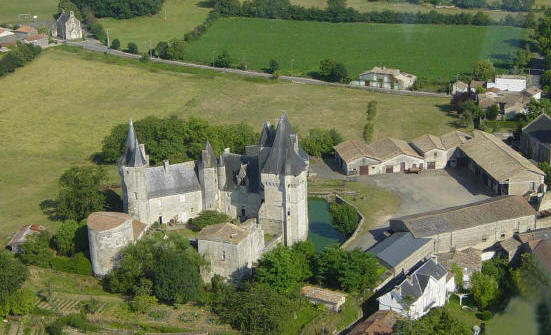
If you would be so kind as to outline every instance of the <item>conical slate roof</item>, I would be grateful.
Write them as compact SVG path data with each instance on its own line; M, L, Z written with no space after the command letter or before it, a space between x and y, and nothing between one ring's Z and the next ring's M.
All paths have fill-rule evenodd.
M275 132L268 122L265 122L259 138L259 146L262 147L271 147L273 143L275 135Z
M207 138L202 154L203 167L208 168L212 168L217 166L217 160L211 145L210 144L210 143Z
M277 128L274 140L267 159L262 170L263 173L278 174L297 175L306 169L306 156L304 158L299 148L296 152L295 149L296 136L292 132L292 128L285 114L283 114L280 119Z
M129 129L127 135L125 152L123 156L123 165L131 167L137 167L142 166L147 164L146 160L142 153L140 149L138 140L134 130L132 119L129 122Z

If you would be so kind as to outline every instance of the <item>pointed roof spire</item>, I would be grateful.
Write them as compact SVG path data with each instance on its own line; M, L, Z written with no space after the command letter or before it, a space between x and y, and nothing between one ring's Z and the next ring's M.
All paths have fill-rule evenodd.
M220 167L224 167L225 165L223 155L224 154L220 153L218 161L218 166Z
M275 131L274 130L269 123L269 122L266 121L263 126L263 128L260 135L259 142L259 146L264 147L270 147L272 146L275 135Z
M142 152L136 135L133 127L132 118L129 121L129 128L127 134L125 152L123 158L123 165L131 167L136 167L146 165L146 160Z
M216 167L217 162L216 157L213 150L211 145L208 139L207 138L205 145L204 150L203 148L202 155L203 167L208 168Z
M263 173L278 174L286 174L299 175L307 166L307 157L304 157L301 150L295 150L295 146L296 138L292 132L291 126L285 114L283 114L280 118L270 152L262 170Z

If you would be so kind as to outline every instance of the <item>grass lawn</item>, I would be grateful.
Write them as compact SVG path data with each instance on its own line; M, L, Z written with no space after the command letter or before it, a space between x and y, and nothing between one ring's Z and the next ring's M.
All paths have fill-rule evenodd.
M193 61L205 63L211 62L213 50L218 53L222 50L227 50L235 63L246 62L249 68L258 70L267 67L270 59L278 60L282 72L289 73L293 64L293 74L305 74L318 71L320 60L331 57L343 62L348 68L350 77L355 78L362 72L376 66L396 67L419 76L423 76L432 81L446 82L460 73L470 72L478 60L489 58L495 60L500 60L515 50L527 36L527 31L519 28L496 26L479 27L474 26L344 23L333 23L242 18L225 18L218 21L198 40L190 43L187 49L187 58Z
M451 130L455 119L440 108L449 102L444 98L398 96L344 88L292 84L287 82L245 79L236 75L220 74L163 65L147 64L79 50L59 47L49 49L31 63L13 73L0 79L0 86L11 88L0 92L0 159L4 163L0 173L0 241L5 239L6 234L25 224L43 224L52 229L58 224L48 220L38 207L41 201L55 198L58 190L57 181L61 174L72 165L90 164L90 156L101 149L101 141L116 124L155 115L161 117L175 115L185 118L191 116L201 117L215 123L233 123L244 121L259 129L265 120L276 121L282 112L286 112L292 124L298 126L302 135L311 127L336 127L346 139L361 137L367 103L371 100L378 100L378 113L375 122L375 137L391 136L409 139L428 131L437 135ZM119 182L115 166L106 166L112 183Z
M205 20L211 8L199 7L200 0L166 0L160 12L155 15L122 20L111 18L103 18L99 20L105 28L109 30L110 39L118 38L124 50L129 42L137 43L140 52L145 52L149 47L150 42L153 49L159 41L167 41L174 38L183 39L184 34L188 32Z
M445 8L437 8L433 5L428 3L416 4L405 2L384 1L352 0L347 0L347 6L351 7L361 12L390 10L400 12L428 12L434 10L440 13L447 14L470 13L474 15L479 11L486 13L492 19L498 20L509 14L513 16L522 15L526 13L516 13L499 10L477 9ZM327 8L327 1L323 0L291 0L292 4L300 5L306 7Z
M26 21L19 18L18 14L30 14L37 17L37 21L43 22L46 21L53 21L53 16L57 11L58 0L2 0L0 3L0 23L9 23L22 22Z

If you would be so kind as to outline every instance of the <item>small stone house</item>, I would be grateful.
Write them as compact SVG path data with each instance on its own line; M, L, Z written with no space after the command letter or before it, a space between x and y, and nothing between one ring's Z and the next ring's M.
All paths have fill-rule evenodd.
M376 88L392 89L401 90L405 90L409 88L413 85L417 78L416 76L408 73L402 72L398 69L382 67L375 67L359 75L360 81L365 86Z
M454 290L453 283L453 276L449 277L448 273L444 267L433 260L429 259L422 265L399 284L395 286L392 290L381 296L377 299L379 303L379 310L390 310L412 319L417 319L429 312L431 308L440 307L445 305L447 298L447 293ZM405 302L406 297L411 301Z
M201 269L201 274L205 282L209 282L213 276L217 274L228 280L237 281L250 274L254 263L258 261L262 255L264 248L264 233L260 225L257 224L256 219L250 219L239 225L229 223L224 223L208 226L202 229L199 233L197 238L198 242L198 251L207 261L207 266Z
M442 169L446 167L448 159L446 149L442 142L441 138L438 137L431 134L425 134L412 140L411 143L412 147L421 155L423 156L425 163L425 167L428 169Z
M545 114L541 114L522 129L520 147L523 154L532 159L538 162L544 162L551 163L551 117Z
M70 40L81 39L83 36L83 34L80 21L76 18L73 11L67 13L63 10L57 19L52 25L50 31L51 36L59 38L65 40Z
M432 239L434 254L445 253L455 250L460 250L472 247L478 249L484 249L509 238L515 234L537 229L536 212L530 204L521 196L516 196L500 196L468 204L391 219L390 224L391 230L395 232L411 232L414 238L427 238Z
M447 253L442 253L437 255L438 262L451 273L453 265L457 266L462 269L463 275L462 282L464 288L470 288L470 278L474 272L480 272L482 268L482 263L481 250L473 248L468 248L463 250L454 250Z
M309 285L305 285L301 290L301 295L305 297L313 304L323 304L327 309L335 312L339 312L341 307L346 301L346 294L322 288Z
M393 332L393 328L397 320L401 319L403 317L401 315L393 311L389 310L384 311L380 310L372 314L366 319L357 324L351 331L348 335L391 335Z

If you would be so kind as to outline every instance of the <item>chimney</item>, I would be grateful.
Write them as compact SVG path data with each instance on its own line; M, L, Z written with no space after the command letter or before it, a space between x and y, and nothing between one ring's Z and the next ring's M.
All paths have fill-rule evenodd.
M168 172L169 168L169 162L168 160L164 160L163 163L163 165L165 172Z
M435 255L431 255L431 259L437 264L438 264L437 256Z

